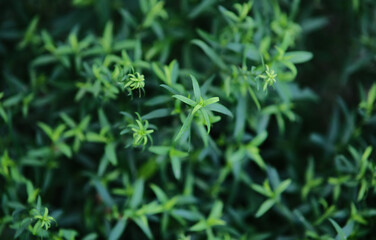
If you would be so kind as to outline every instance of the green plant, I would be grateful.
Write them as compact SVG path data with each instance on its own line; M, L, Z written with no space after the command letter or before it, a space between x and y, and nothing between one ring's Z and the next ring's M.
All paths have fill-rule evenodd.
M375 234L376 214L376 166L375 162L376 104L375 64L376 48L375 2L371 0L329 1L272 0L268 1L163 0L77 0L33 1L23 0L0 4L0 55L1 59L0 104L0 239L50 239L54 240L139 239L223 240L270 239L372 239Z

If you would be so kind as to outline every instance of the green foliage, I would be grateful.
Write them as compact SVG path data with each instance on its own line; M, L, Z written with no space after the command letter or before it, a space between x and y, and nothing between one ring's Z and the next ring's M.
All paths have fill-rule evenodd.
M163 0L55 0L24 1L2 4L0 10L0 54L2 61L0 88L0 239L50 239L54 240L143 239L217 240L248 239L374 239L376 224L376 165L375 161L376 131L376 74L375 70L376 48L376 4L373 0L329 1L271 0L267 1Z

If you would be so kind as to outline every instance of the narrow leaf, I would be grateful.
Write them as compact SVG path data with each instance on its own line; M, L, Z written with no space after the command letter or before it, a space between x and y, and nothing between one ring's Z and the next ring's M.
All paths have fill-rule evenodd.
M256 218L258 218L265 214L266 212L274 206L275 202L275 200L273 199L269 199L264 202L263 203L259 208L255 215Z
M221 57L212 49L204 42L200 40L196 39L197 40L192 40L192 43L200 47L204 52L210 59L212 62L216 64L219 68L223 69L227 69L226 64L223 62Z
M233 115L229 109L222 105L218 103L213 103L215 104L212 104L205 106L205 108L212 111L221 113L227 115L231 117L233 117Z
M199 102L201 98L201 93L199 85L197 79L192 75L190 75L192 82L194 94L196 101L197 102Z

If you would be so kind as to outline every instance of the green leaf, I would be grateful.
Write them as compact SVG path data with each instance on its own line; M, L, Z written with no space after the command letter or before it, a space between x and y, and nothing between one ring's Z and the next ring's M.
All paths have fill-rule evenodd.
M183 134L187 132L188 130L189 132L189 128L193 119L193 114L189 113L189 115L187 117L184 121L183 125L176 136L174 140L175 142L181 138Z
M16 239L28 228L32 221L32 219L30 218L26 218L21 222L20 226L17 227L17 230L14 236L15 240Z
M210 59L213 63L214 63L220 68L224 70L225 69L227 69L227 67L225 63L223 62L221 57L212 49L204 42L200 40L196 39L191 42L201 48L204 52Z
M174 157L183 158L188 156L188 153L178 150L174 148L170 148L170 152L169 153L170 157Z
M159 85L164 88L172 94L178 95L180 93L178 91L171 87L164 84Z
M313 54L311 52L299 51L291 51L293 52L289 52L285 53L284 57L289 61L296 64L299 63L303 63L308 61L312 59L313 58Z
M164 82L169 85L171 85L171 83L168 83L165 75L158 65L156 65L158 64L153 62L152 64L152 68L154 72L158 77L160 79Z
M63 120L69 127L73 128L77 125L76 124L73 120L73 119L69 117L66 113L61 113L60 116Z
M216 201L214 204L214 205L210 213L209 218L220 218L222 214L223 204L221 201Z
M91 233L89 234L82 238L84 239L81 240L96 240L98 237L99 236L95 233Z
M0 105L0 114L5 123L9 122L8 121L8 117L3 107Z
M113 39L113 25L112 21L108 21L106 24L103 34L102 43L102 45L106 52L111 52L111 48Z
M92 142L98 142L103 143L107 142L107 138L96 133L92 132L88 132L86 135L86 137L87 141Z
M196 106L196 102L184 96L180 95L174 95L171 97L173 97L193 107Z
M171 157L171 163L173 171L175 178L179 180L181 175L181 160L177 157Z
M108 192L107 190L100 181L96 179L93 183L100 196L104 202L108 207L110 207L114 205L114 202L111 196Z
M261 194L262 195L269 197L272 197L273 193L272 195L272 192L268 191L260 185L256 184L252 184L251 187L253 190Z
M248 91L258 110L262 109L261 108L261 106L258 99L256 95L251 87L251 86L248 85L247 88Z
M38 122L38 126L42 129L49 138L52 139L53 133L53 131L51 127L50 127L46 124L42 122Z
M266 170L266 165L264 161L259 153L259 149L256 147L249 145L247 145L246 148L248 154L250 158L254 160L255 162L261 169Z
M258 218L262 216L270 209L274 206L275 202L275 200L273 199L269 199L265 201L264 201L257 211L255 215L256 218Z
M87 116L80 122L79 127L82 131L83 130L87 128L90 122L91 118L90 116Z
M171 78L171 83L174 84L175 84L178 78L179 74L179 65L177 61L175 60L173 60L170 64L169 66Z
M65 125L61 124L53 131L52 137L51 135L51 139L53 142L57 142L60 138L62 134L66 127Z
M134 209L140 205L142 201L144 189L144 180L138 178L134 184L133 189L133 194L131 199L130 206L133 210Z
M153 237L152 233L149 227L148 221L146 217L147 216L141 216L133 219L134 221L141 229L149 239L152 239Z
M124 219L120 219L115 226L111 231L109 236L109 240L116 240L120 239L120 238L124 231L126 227L127 221L127 220L123 218Z
M258 146L262 144L267 138L268 134L267 131L263 130L265 131L263 131L257 135L253 140L252 138L251 145L254 146Z
M218 97L213 97L205 100L204 101L203 105L206 106L216 103L220 100L219 99Z
M70 158L72 157L72 153L71 149L68 145L63 143L58 143L60 144L57 144L58 149L67 157Z
M30 41L32 41L33 38L39 21L39 17L35 16L31 22L30 23L24 35L23 41L18 44L18 47L22 49L23 48L27 46Z
M199 232L197 231L202 231L208 228L207 224L205 220L201 220L190 228L190 231Z
M108 126L110 126L110 124L108 120L104 111L103 112L103 108L99 108L98 111L98 116L100 124L102 128Z
M333 219L329 218L329 220L334 227L337 232L340 239L342 240L346 240L347 238L347 237L342 229Z
M156 154L161 155L165 155L169 153L170 149L170 147L166 146L152 146L148 148L149 151Z
M192 82L194 94L196 101L197 102L199 102L201 98L201 93L199 85L197 79L192 75L190 75Z
M167 202L168 198L167 196L160 187L154 184L150 184L152 185L150 186L153 191L157 197L160 202L163 203Z
M116 150L116 144L115 142L111 142L107 144L106 143L105 150L105 154L108 160L115 166L117 165L118 159L117 161Z
M278 195L279 195L288 188L291 183L291 179L287 179L285 180L281 183L278 186L275 191L275 194Z
M209 116L206 110L204 109L200 109L200 111L202 114L204 118L205 123L207 126L207 133L209 134L210 132L211 124Z
M205 108L212 111L221 113L231 117L233 117L233 115L229 109L228 109L224 106L218 103L215 103L205 106Z
M45 55L41 55L36 58L31 62L31 66L35 68L35 67L40 66L51 64L57 62L59 60L56 56L47 54Z
M188 18L193 19L200 15L203 12L208 9L215 3L216 3L216 0L204 0L199 3L201 4L199 4L189 12Z

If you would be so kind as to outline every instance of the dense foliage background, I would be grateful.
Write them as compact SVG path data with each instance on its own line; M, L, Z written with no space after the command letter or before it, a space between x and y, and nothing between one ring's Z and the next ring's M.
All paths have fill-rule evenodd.
M1 59L0 104L0 239L13 239L203 239L374 239L376 220L376 169L374 148L376 141L376 2L372 0L325 1L273 0L236 1L204 0L137 0L25 0L0 2L0 55Z

